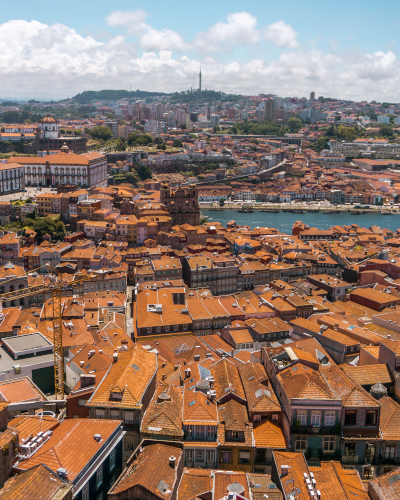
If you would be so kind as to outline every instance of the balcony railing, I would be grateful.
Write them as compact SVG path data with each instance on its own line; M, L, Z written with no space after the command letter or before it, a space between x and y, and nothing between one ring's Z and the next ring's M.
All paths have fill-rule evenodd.
M341 430L341 425L335 426L311 426L291 425L291 434L325 434L327 435L340 434Z
M357 455L342 455L342 462L345 463L358 463L359 461L359 456Z

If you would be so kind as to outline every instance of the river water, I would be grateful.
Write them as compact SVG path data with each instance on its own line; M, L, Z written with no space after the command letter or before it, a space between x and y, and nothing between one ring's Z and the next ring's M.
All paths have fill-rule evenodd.
M225 227L228 221L235 220L238 225L247 225L251 227L270 227L275 228L284 233L291 234L294 222L300 220L311 227L315 227L319 229L327 229L335 225L357 224L359 226L368 228L374 225L396 231L400 226L400 215L383 215L380 213L371 213L359 215L354 215L345 212L333 214L325 214L321 212L299 214L289 212L271 213L254 211L253 213L240 213L234 210L209 211L211 210L201 209L201 213L205 216L209 216L208 222L221 222Z

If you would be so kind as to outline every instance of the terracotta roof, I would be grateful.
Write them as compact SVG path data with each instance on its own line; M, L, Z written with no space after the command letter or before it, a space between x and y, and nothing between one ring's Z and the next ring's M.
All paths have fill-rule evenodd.
M132 461L109 491L108 496L113 499L113 495L117 495L128 491L132 488L136 487L136 492L138 486L151 493L151 494L164 500L170 499L175 489L178 478L179 465L183 451L180 448L157 443L159 444L147 445L140 454ZM174 468L170 466L169 459L172 455L176 458L176 464Z
M248 499L249 497L249 490L248 486L247 477L245 473L228 471L228 472L219 471L215 471L214 476L214 494L213 498L219 500L227 496L228 493L227 488L230 484L235 483L239 483L244 489L242 496Z
M249 421L247 413L246 407L234 400L230 400L219 407L219 419L220 423L218 427L218 439L220 446L229 443L229 446L252 446L253 441L252 438L252 426ZM236 441L227 439L226 431L234 431L243 432L244 437L244 441Z
M46 401L45 397L37 387L31 381L28 377L25 377L21 379L15 379L10 381L0 382L0 393L4 398L6 400L11 403L14 403L26 401Z
M90 399L86 406L92 407L141 408L143 395L151 381L156 374L157 364L156 354L149 352L137 344L125 351L121 349L118 353L118 360L111 365L106 375ZM113 394L117 395L114 399Z
M354 497L363 500L370 500L367 492L364 488L363 483L357 470L353 469L344 469L340 463L332 461L333 462L322 462L320 467L309 467L310 472L313 472L315 480L316 480L317 488L321 493L321 498L329 498L337 500L347 500Z
M200 373L199 364L193 363L187 367L189 367L191 371L190 376L184 380L184 395L183 420L186 425L193 422L201 423L218 424L218 410L215 402L210 400L207 395L197 388L197 384L202 381L204 381ZM207 369L207 374L210 373Z
M286 465L290 466L287 473L281 481L281 482L286 498L289 498L289 493L290 493L297 488L301 491L296 496L296 500L306 500L310 499L304 478L304 474L309 472L303 453L298 453L277 451L273 451L273 455L279 472L281 470L281 466Z
M215 388L218 401L228 396L239 398L244 402L246 399L239 373L236 365L224 358L212 365L211 370L213 376L215 380Z
M54 430L60 423L57 419L50 416L39 416L31 415L29 416L19 416L9 421L8 425L18 430L19 434L19 438L20 442L27 439L31 435L36 436L40 431L45 432L49 430Z
M34 500L40 498L40 500L53 500L57 498L68 498L68 493L73 488L72 484L67 481L60 478L56 473L49 469L46 465L40 464L20 474L9 479L0 491L0 500Z
M295 398L319 400L320 399L326 400L337 399L336 395L332 390L323 377L321 372L304 365L297 363L296 365L287 368L277 375L277 377L286 393L289 399Z
M65 419L54 431L50 438L30 459L20 462L18 466L18 470L26 470L39 464L47 465L51 470L56 471L60 467L66 468L68 475L68 480L73 481L87 464L102 447L107 440L121 425L121 421L111 420L79 419ZM102 438L101 442L94 439L94 434L101 434Z
M353 381L362 386L365 385L373 385L379 382L383 384L393 384L394 381L389 369L386 364L379 364L367 365L355 366L344 364L339 366Z
M342 401L343 406L350 407L372 407L379 408L380 406L379 402L371 395L351 379L337 366L333 366L323 371L323 376L334 392Z
M277 397L270 381L269 380L264 368L260 363L248 363L238 366L238 369L246 396L249 411L253 413L280 412L281 408Z
M183 394L183 388L174 386L167 386L159 385L142 419L141 430L142 433L149 433L152 435L163 435L183 437L182 422Z
M197 499L202 494L212 491L213 484L213 480L211 476L211 469L197 469L184 468L179 486L178 495L178 500L184 500Z
M287 449L289 446L282 429L279 425L274 423L269 420L264 421L259 423L253 423L253 433L256 448Z
M369 492L371 492L371 498L379 498L379 500L392 500L400 498L400 468L396 468L387 473L376 478L371 480L369 484Z

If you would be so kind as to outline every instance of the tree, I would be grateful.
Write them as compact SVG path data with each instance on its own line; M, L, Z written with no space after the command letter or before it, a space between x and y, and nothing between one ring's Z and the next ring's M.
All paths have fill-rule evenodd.
M181 148L183 147L183 143L180 140L176 139L175 139L173 143L173 147L177 148Z
M146 166L141 163L136 163L134 167L140 179L143 181L152 177L152 173L151 169L147 166Z
M161 149L165 151L166 149L166 145L164 142L161 146Z
M395 135L391 126L387 124L385 124L380 128L379 135L384 137L391 138Z
M219 203L219 204L222 208L225 204L225 200L222 198L220 198Z
M77 136L81 135L82 131L81 129L77 129L74 131L74 135Z
M113 134L110 128L109 127L101 126L97 126L88 131L92 138L96 139L100 139L106 141L112 138Z
M350 142L354 140L356 136L356 130L352 127L345 127L344 125L340 125L337 129L337 133L340 138L344 139L348 142Z
M73 131L72 133L72 130L68 130L66 131L68 135L72 135Z
M5 131L5 127L1 127L1 132L4 133Z
M127 182L135 186L137 186L139 182L139 178L137 173L134 169L134 171L126 173L125 177L126 181Z
M292 117L287 121L287 125L292 133L296 133L301 129L303 125L302 121L298 118Z

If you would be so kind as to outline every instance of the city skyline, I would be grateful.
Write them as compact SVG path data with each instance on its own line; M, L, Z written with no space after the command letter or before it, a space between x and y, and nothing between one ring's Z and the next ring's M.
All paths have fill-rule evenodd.
M317 2L310 1L300 6L290 0L281 5L264 5L251 1L246 3L245 10L239 2L219 2L217 6L206 1L194 12L173 2L166 6L156 1L151 9L138 3L120 1L114 9L104 2L69 2L67 10L58 3L41 0L4 6L0 33L2 84L1 94L5 97L59 99L69 97L85 90L117 89L121 88L171 92L189 89L202 64L203 88L246 94L271 93L287 96L306 96L313 90L319 95L356 100L397 101L400 74L395 33L399 23L396 16L397 6L391 6L394 16L385 16L385 10L370 2L353 2L349 5L339 1L334 12L324 13Z

